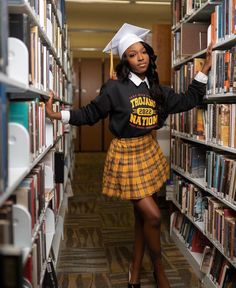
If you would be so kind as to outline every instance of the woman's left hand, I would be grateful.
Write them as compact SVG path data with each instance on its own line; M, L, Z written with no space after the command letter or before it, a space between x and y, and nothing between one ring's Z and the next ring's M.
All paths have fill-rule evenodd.
M208 46L207 48L205 61L203 65L202 69L201 73L202 72L207 75L210 69L211 69L212 63L212 53L213 43L211 42Z

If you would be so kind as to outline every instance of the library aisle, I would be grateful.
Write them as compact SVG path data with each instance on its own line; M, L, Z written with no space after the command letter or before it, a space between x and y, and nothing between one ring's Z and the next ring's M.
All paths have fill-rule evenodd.
M64 232L64 239L61 243L60 253L57 268L59 287L64 288L109 288L122 288L127 287L128 268L132 253L133 233L133 215L132 206L129 202L112 199L105 197L101 194L101 182L105 153L78 153L75 162L74 178L72 183L74 196L69 198L68 209L65 219ZM198 288L198 281L187 262L169 237L169 230L168 223L163 223L162 228L162 237L163 259L167 274L172 288L176 287L183 288L189 287L194 288ZM141 279L142 287L147 288L154 288L155 285L152 274L152 268L147 251L144 257ZM162 212L163 218L163 222L168 221L169 216L165 217L168 212L163 206Z

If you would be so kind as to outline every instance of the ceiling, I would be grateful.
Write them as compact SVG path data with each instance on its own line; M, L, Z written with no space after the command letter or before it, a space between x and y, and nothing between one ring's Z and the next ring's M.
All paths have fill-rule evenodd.
M152 29L152 25L157 23L164 24L171 24L171 5L157 5L127 4L104 4L98 3L94 4L88 3L76 3L76 0L66 0L66 16L69 29L70 46L74 57L104 57L102 50L112 38L114 34L124 22L150 29ZM164 2L170 2L167 0L161 0Z

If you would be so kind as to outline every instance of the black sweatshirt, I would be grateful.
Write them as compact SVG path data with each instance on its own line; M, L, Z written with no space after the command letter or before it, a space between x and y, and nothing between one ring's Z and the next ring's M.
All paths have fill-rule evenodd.
M151 99L149 90L145 82L142 82L138 87L130 80L123 82L119 80L108 80L102 87L98 96L87 105L76 110L71 110L69 124L78 126L87 124L92 125L100 120L106 118L109 114L109 128L116 137L123 138L128 138L141 136L147 134L152 130L161 128L165 119L161 119L160 115L157 114L156 103L153 99ZM176 94L172 88L162 86L161 88L166 99L166 115L186 111L191 109L201 103L206 90L206 84L193 80L185 93Z

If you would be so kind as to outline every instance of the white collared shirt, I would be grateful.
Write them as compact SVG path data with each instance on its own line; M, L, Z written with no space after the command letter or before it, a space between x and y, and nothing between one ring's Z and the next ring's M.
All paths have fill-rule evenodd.
M146 76L144 80L143 80L136 75L135 73L131 72L130 71L129 78L136 86L139 86L142 82L146 82L146 83L148 87L149 89L150 87L149 82Z

